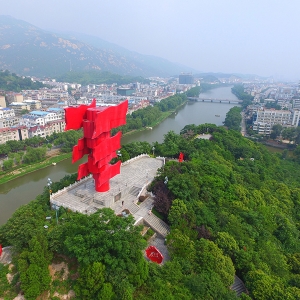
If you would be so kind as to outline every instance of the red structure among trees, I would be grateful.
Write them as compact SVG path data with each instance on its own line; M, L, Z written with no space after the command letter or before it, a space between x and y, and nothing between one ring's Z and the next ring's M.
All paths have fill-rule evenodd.
M163 256L158 249L154 246L149 246L146 250L146 255L150 260L159 264L162 263L164 257Z
M180 153L179 156L179 160L178 158L179 162L182 162L184 159L184 155L181 151Z
M81 105L77 107L71 107L65 108L65 116L66 126L65 130L76 130L83 128L84 137L78 140L78 144L73 147L72 161L73 163L80 159L86 154L88 154L88 161L85 163L80 165L78 169L78 181L92 172L95 183L95 189L99 192L104 192L109 190L109 180L116 175L120 173L121 160L113 165L109 164L110 161L117 156L116 151L121 148L121 132L118 132L115 136L111 137L110 132L113 128L127 124L126 123L126 115L128 108L128 100L125 101L116 106L104 107L96 107L95 98L90 105Z

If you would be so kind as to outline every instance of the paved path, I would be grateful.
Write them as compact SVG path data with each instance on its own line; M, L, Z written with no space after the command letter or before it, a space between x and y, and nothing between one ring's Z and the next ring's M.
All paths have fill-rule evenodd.
M240 278L235 275L234 282L230 287L231 290L235 291L238 297L243 293L248 294L248 292L244 284Z
M51 204L71 209L71 210L89 214L95 212L95 210L105 207L109 207L115 211L118 214L125 208L132 204L137 202L139 193L154 179L157 173L157 170L163 166L164 160L157 158L152 158L148 156L141 156L134 159L130 162L122 164L121 169L121 173L117 175L110 180L110 188L108 192L97 193L95 190L93 178L84 179L73 185L62 190L52 194L51 199Z
M0 258L0 263L6 265L6 264L10 264L12 259L11 248L13 247L5 247L1 250L3 250L1 255Z
M167 247L165 244L165 239L162 237L158 235L154 236L156 237L151 238L148 242L148 246L155 246L160 252L163 256L163 260L162 264L163 264L167 261L171 259L170 258ZM149 260L149 259L146 255L146 254L144 255L147 260Z

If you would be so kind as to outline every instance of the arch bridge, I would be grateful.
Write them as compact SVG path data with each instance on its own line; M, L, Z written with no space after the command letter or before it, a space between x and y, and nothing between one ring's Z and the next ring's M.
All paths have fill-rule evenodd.
M200 97L188 97L189 100L199 102L207 102L224 103L241 103L244 101L240 100L236 99L237 100L231 99L224 99L216 98Z

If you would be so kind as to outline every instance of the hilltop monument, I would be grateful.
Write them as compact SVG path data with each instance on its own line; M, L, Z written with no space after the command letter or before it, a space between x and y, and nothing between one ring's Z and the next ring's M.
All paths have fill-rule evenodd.
M83 133L84 137L78 140L78 144L73 147L72 162L73 163L80 159L85 155L88 154L88 161L80 165L78 169L78 175L77 180L79 180L91 173L95 181L95 190L98 192L105 192L110 189L109 180L120 172L121 160L112 165L108 163L117 156L116 151L121 148L121 132L119 132L115 135L111 137L110 133L111 129L121 126L126 124L126 115L128 108L128 100L125 101L116 106L104 107L96 107L96 101L94 98L90 105L82 105L75 107L71 107L65 108L65 118L66 126L65 130L77 130L83 127Z

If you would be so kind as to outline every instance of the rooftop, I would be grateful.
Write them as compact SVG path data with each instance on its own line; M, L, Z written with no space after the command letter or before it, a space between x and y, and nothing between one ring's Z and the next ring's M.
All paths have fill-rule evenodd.
M29 113L32 115L45 116L49 114L51 112L39 111L33 111Z

